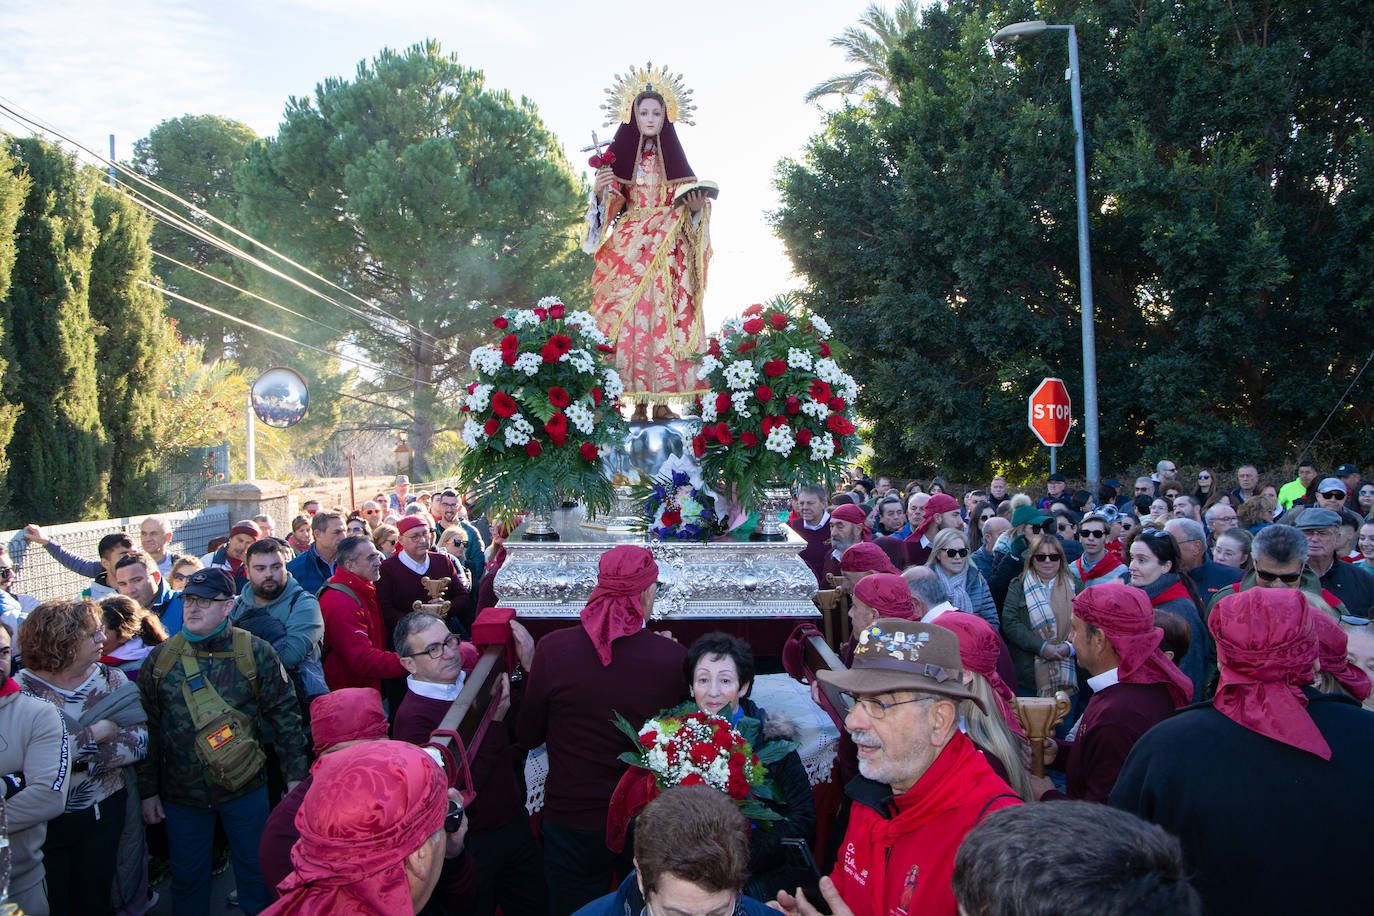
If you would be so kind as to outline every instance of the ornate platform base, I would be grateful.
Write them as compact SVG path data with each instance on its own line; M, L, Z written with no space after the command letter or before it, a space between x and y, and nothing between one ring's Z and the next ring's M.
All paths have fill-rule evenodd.
M646 543L661 567L652 619L696 619L819 618L812 596L816 593L815 577L799 556L806 542L786 530L787 541L757 542L742 539L703 543ZM594 588L601 553L618 543L643 543L637 536L612 530L583 528L581 510L562 510L553 514L553 523L562 539L555 543L521 542L518 531L506 543L507 559L493 582L501 606L515 609L521 617L576 618Z

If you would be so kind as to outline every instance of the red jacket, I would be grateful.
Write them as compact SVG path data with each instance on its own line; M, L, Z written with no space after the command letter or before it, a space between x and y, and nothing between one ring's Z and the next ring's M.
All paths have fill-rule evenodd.
M368 687L380 691L380 679L404 677L407 673L396 654L385 649L386 641L374 583L340 568L328 581L346 586L362 601L361 606L342 591L328 587L322 591L319 601L325 627L323 668L327 685L332 690L348 687Z
M846 791L854 801L842 848L831 877L844 900L856 916L954 916L958 913L951 886L955 855L966 834L988 813L1022 803L1010 787L999 778L967 737L957 732L924 775L903 795L893 798L887 785L861 777L850 783Z

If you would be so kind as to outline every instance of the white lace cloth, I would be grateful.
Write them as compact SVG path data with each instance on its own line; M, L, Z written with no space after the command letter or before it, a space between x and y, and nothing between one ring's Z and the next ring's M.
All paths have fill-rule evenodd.
M814 786L830 780L839 737L838 731L827 715L811 699L809 689L785 674L756 676L751 698L771 716L783 715L795 724L798 730L799 754L810 783ZM544 801L544 786L549 772L548 758L543 745L528 754L525 769L527 788L527 809L531 815L542 809Z

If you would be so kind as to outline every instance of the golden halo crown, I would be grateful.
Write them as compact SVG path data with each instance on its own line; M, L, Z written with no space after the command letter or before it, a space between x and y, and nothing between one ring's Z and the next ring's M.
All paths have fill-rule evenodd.
M691 100L691 90L684 87L682 74L671 74L665 66L654 67L650 61L643 67L634 66L628 69L624 75L616 74L614 86L605 90L608 100L600 106L606 114L605 126L630 123L634 100L642 92L655 91L664 97L666 121L693 125L692 114L697 108Z

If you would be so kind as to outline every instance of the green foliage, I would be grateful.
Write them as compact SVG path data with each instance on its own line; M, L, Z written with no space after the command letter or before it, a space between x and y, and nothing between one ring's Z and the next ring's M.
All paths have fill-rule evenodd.
M120 516L154 511L157 507L157 482L156 415L159 408L158 345L164 334L161 296L141 283L151 282L149 236L151 221L135 204L105 185L98 186L93 203L94 224L99 238L91 259L89 301L91 316L96 324L97 371L100 382L100 419L111 447L103 453L102 471L108 475L109 511Z
M859 26L848 27L838 36L831 39L831 45L845 50L845 60L862 65L858 71L824 80L806 93L804 100L811 103L824 96L860 94L868 90L890 91L892 81L888 66L889 55L900 43L907 31L917 24L921 3L917 0L898 0L897 8L891 14L876 3L871 3L860 18Z
M7 506L9 502L8 478L10 463L8 455L10 443L19 408L7 399L6 375L13 363L12 341L6 332L10 324L9 302L7 298L13 269L17 255L16 230L31 183L27 176L4 149L0 147L0 507Z
M432 40L401 53L386 50L370 63L361 63L353 80L331 78L318 85L313 97L291 99L276 137L256 144L233 180L242 197L238 212L245 229L383 309L386 317L368 325L283 289L277 300L348 328L347 340L383 366L421 382L379 381L379 397L405 399L417 476L429 475L429 452L434 436L453 427L458 416L442 403L441 392L452 392L466 369L466 354L483 322L506 305L531 303L545 293L568 291L570 307L585 305L585 263L578 259L576 232L583 190L532 102L485 88L481 72L464 68Z
M11 519L45 524L100 516L105 511L105 480L101 473L106 439L100 423L96 377L96 331L88 305L88 281L96 238L91 215L93 174L77 168L73 159L38 139L10 140L9 153L24 166L32 182L18 224L17 253L7 303L9 322L5 328L14 360L4 378L5 400L21 407L10 450Z
M1374 99L1366 89L1374 80L1374 16L1367 7L1330 1L1302 7L1201 1L1182 4L1102 2L1026 4L967 0L930 7L888 57L895 98L873 97L834 114L800 160L780 164L778 229L810 287L806 300L854 350L860 410L874 422L875 473L948 473L985 480L992 466L1045 467L1048 457L1026 427L1026 398L1043 375L1065 378L1081 418L1082 396L1073 138L1062 31L1004 48L988 42L997 27L1031 17L1078 26L1087 145L1103 472L1169 455L1225 467L1248 461L1278 464L1303 447L1374 349L1374 181ZM1374 375L1367 372L1314 450L1356 462L1374 460ZM1081 424L1061 454L1081 454Z

